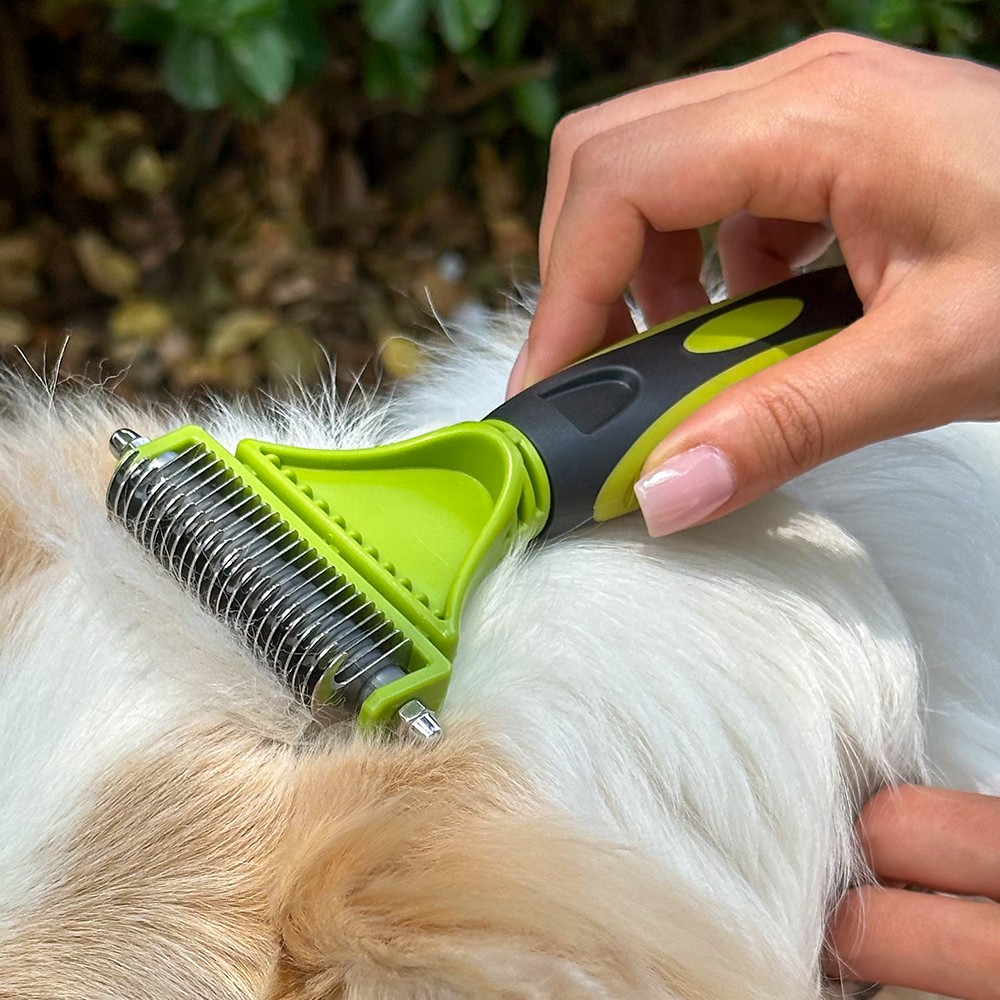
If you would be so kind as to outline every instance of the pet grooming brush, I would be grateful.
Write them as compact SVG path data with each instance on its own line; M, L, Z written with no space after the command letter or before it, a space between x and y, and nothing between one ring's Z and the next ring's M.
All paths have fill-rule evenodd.
M459 618L465 596L518 539L557 535L592 520L603 521L635 508L633 486L650 451L669 430L728 385L823 340L860 316L861 307L843 267L797 277L765 291L704 308L597 353L512 397L481 422L460 424L384 447L326 452L244 439L231 455L200 428L188 426L151 441L128 429L117 430L110 442L118 461L107 495L108 510L153 556L309 704L336 703L354 713L363 727L387 725L429 739L441 733L434 714L445 695L458 640Z

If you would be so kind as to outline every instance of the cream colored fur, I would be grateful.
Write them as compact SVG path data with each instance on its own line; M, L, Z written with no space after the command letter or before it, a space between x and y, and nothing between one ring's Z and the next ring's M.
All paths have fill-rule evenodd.
M1000 435L991 427L963 428L885 445L831 465L720 523L654 542L634 517L509 557L469 603L444 722L448 737L432 750L358 737L348 723L319 730L272 677L104 515L102 493L112 467L105 441L123 423L151 435L191 415L131 412L96 388L34 388L9 374L0 437L0 997L21 1000L128 1000L561 998L812 999L840 990L821 981L819 959L826 914L858 871L851 826L860 802L881 784L906 777L1000 792L1000 636L996 620L1000 539ZM523 324L516 320L465 332L418 387L342 409L326 392L279 404L216 407L201 419L227 446L247 435L327 448L382 442L434 425L481 417L498 402Z

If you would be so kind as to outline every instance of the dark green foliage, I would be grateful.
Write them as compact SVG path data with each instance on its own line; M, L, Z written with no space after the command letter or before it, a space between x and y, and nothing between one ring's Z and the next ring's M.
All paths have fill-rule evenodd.
M323 0L136 0L116 7L111 18L114 31L130 41L161 46L164 87L181 103L193 109L207 110L230 104L247 113L285 99L298 77L319 71L327 54L318 10Z
M364 65L364 85L369 96L376 99L399 96L411 107L419 106L428 87L434 59L433 48L426 39L420 39L411 47L400 47L387 42L373 39L367 49Z
M175 99L189 108L207 110L230 104L247 113L282 101L298 78L314 77L321 69L327 52L320 15L321 7L345 6L345 0L128 0L113 11L112 28L127 41L161 46L164 86ZM430 87L434 68L447 57L463 59L480 74L518 64L531 17L527 0L346 0L354 4L370 39L363 63L363 80L369 96L376 98L398 97L412 107L419 107ZM543 136L550 131L558 115L558 97L552 81L533 79L510 86L512 105L530 131Z
M531 17L527 0L359 0L360 14L371 40L365 60L364 79L367 94L376 98L399 96L411 107L418 107L430 86L434 67L449 56L461 59L465 67L479 76L517 64L522 58L522 48ZM552 80L533 79L511 85L510 94L515 110L528 129L539 136L548 135L558 116L558 96Z
M248 114L281 101L296 83L319 74L327 54L322 8L354 8L368 41L361 60L361 77L369 97L397 99L416 110L433 87L436 73L449 64L473 81L504 79L507 105L531 133L545 137L566 105L573 105L572 83L589 95L610 96L578 79L586 69L560 38L549 39L558 11L530 0L124 0L117 0L111 24L124 39L161 47L164 86L181 104L200 110L229 104ZM745 30L725 32L694 59L672 67L670 49L657 53L669 72L743 61L827 27L841 27L905 44L1000 63L1000 0L790 0L766 18L749 19ZM642 36L640 5L620 3L610 20L604 0L577 0L565 6L567 19L583 16L626 39L630 29ZM553 72L519 72L529 65L529 54L552 56ZM676 0L672 15L679 24L689 20L686 3ZM624 80L625 85L652 81Z
M514 85L511 92L515 108L523 124L535 135L544 138L549 134L558 116L559 108L559 96L553 81L549 79L530 79Z
M989 15L989 8L997 5L976 0L829 0L828 5L831 18L837 24L903 44L931 47L940 52L959 55L973 55L975 44L983 37L985 20Z

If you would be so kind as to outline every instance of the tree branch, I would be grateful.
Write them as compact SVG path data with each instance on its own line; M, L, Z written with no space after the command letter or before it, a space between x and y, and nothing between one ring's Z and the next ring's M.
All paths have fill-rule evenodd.
M502 93L514 85L531 80L548 78L554 73L555 65L551 59L543 59L501 69L451 94L444 95L434 103L434 109L445 114L460 114Z

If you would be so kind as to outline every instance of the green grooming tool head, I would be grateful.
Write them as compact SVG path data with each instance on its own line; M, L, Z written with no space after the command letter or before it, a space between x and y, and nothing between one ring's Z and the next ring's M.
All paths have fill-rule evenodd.
M547 522L550 497L547 477L535 450L514 428L495 422L461 424L383 447L338 451L315 450L251 440L242 441L232 456L199 427L187 426L150 442L136 436L119 442L120 461L107 498L112 514L213 612L225 620L309 702L343 701L356 712L362 727L388 724L416 700L431 710L439 708L448 686L464 598L519 538L534 537Z

